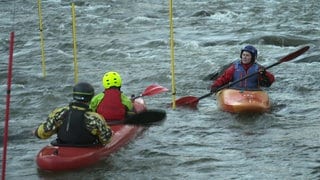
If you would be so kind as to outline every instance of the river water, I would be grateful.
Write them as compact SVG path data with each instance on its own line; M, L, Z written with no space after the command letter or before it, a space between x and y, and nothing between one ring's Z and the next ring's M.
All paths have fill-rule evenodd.
M204 79L208 74L218 71L222 66L238 58L240 49L247 44L255 45L259 51L258 62L264 65L270 65L286 55L308 44L311 48L304 54L292 61L280 64L269 70L276 75L276 82L267 90L272 102L272 109L270 113L251 115L237 115L219 111L214 97L206 98L200 101L197 110L171 109L167 106L171 101L171 92L145 98L148 108L163 109L167 110L167 118L164 124L152 127L130 144L97 165L77 171L54 173L38 170L34 159L39 150L53 139L39 141L31 133L38 124L45 120L49 112L56 107L67 104L71 99L71 92L76 76L74 69L71 5L71 0L42 0L42 13L46 70L46 78L42 74L38 6L36 1L16 0L0 0L0 7L0 39L1 49L0 53L1 109L1 145L3 137L7 76L9 37L10 32L15 31L15 40L8 143L6 175L6 179L168 179L320 179L320 117L319 113L320 81L320 50L320 3L315 0L283 0L205 1L177 0L173 2L175 75L176 98L190 95L198 97L208 93L207 87L212 83ZM93 84L97 92L102 91L101 78L106 71L118 71L123 79L123 91L128 95L141 93L149 85L156 83L171 89L171 71L169 13L169 1L149 0L93 0L89 1L75 1L78 75L79 81L86 81Z

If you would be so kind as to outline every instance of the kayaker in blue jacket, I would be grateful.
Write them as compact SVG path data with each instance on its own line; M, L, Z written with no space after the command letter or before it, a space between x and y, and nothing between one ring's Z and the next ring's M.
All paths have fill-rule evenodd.
M226 69L222 75L217 78L211 86L211 92L215 92L220 87L224 85L240 79L244 77L253 73L260 72L253 76L237 83L230 87L230 88L246 90L255 90L260 89L261 86L266 87L270 87L275 80L275 78L273 74L265 70L265 68L261 65L256 62L257 57L258 53L257 49L254 46L248 45L241 50L240 57L241 59L234 62Z
M106 123L104 119L100 114L93 112L89 109L89 103L94 95L94 89L89 83L81 82L73 86L73 96L74 102L72 102L67 106L56 109L50 113L46 121L40 125L34 132L35 136L41 139L46 139L50 137L54 134L57 134L57 140L52 142L53 145L68 146L83 146L100 145L104 145L108 143L112 136L112 132L110 128Z

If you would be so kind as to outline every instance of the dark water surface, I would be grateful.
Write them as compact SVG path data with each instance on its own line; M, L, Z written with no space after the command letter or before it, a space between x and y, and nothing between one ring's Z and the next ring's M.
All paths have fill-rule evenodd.
M42 147L49 143L52 139L41 141L32 136L32 131L38 124L46 119L48 113L56 107L67 104L71 99L71 93L74 77L73 51L71 13L71 0L42 0L42 8L47 78L42 75L38 8L37 1L15 0L0 0L0 45L1 113L1 145L3 132L7 79L9 32L15 31L15 42L9 128L6 175L7 179L249 179L320 179L320 117L319 113L320 81L319 51L320 39L320 5L318 1L286 0L203 1L179 0L173 2L175 46L175 74L177 98L189 95L200 97L208 92L207 88L211 82L203 80L206 76L239 57L239 51L245 44L252 44L259 49L258 62L268 66L286 55L309 44L310 50L293 61L284 63L270 69L276 76L276 82L267 90L273 103L271 113L257 115L236 115L223 112L218 109L214 97L200 100L197 111L181 109L172 110L166 107L171 101L171 92L144 98L149 108L167 109L167 121L161 126L151 127L141 136L127 146L95 166L74 172L50 173L38 170L35 161L35 156ZM118 71L124 80L122 90L128 94L139 94L149 85L156 83L171 89L169 14L169 1L148 0L118 1L92 0L90 1L75 1L76 11L79 81L87 81L93 84L97 92L102 91L101 78L104 73L111 70Z

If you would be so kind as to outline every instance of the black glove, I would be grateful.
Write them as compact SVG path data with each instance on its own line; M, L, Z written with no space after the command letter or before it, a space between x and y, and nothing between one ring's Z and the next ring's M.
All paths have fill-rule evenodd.
M260 85L266 87L270 87L271 85L271 84L268 77L266 75L266 71L264 67L260 67L259 69L260 77Z
M260 67L258 71L259 71L259 73L263 76L265 76L266 72L265 68L264 67Z

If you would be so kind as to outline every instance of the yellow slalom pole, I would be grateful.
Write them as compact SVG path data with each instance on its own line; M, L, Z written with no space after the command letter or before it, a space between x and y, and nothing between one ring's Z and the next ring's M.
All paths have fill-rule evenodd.
M38 0L38 7L39 23L40 39L41 54L42 62L42 70L43 76L45 79L46 75L46 68L45 61L44 44L44 37L43 33L42 18L41 1L42 0Z
M75 83L79 82L78 81L78 73L77 56L77 51L76 34L76 29L75 12L75 6L73 2L72 5L72 24L73 40L73 47L74 63L74 71Z
M172 109L175 109L176 107L175 101L176 97L175 95L176 95L175 78L175 74L174 52L174 41L173 24L173 9L172 11L173 4L173 0L169 0L170 7L169 8L170 27L170 38L171 60L171 66L172 86Z

